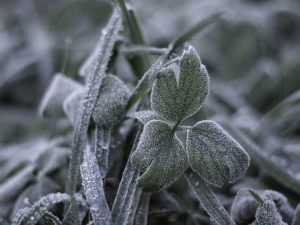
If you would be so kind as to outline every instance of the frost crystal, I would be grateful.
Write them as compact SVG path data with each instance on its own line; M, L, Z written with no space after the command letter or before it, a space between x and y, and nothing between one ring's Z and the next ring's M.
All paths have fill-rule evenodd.
M110 127L119 121L125 111L125 108L127 104L130 94L129 90L122 80L117 77L113 75L107 75L103 80L101 88L93 111L92 116L96 123L102 126L106 127Z
M188 131L187 144L187 149L189 161L192 170L193 170L208 182L213 185L219 187L223 186L226 182L234 182L244 174L249 165L249 156L237 142L225 131L216 123L212 121L200 121Z
M204 102L208 94L209 79L205 67L201 65L201 61L195 49L190 46L188 50L184 52L182 57L180 60L180 72L179 81L177 82L174 71L169 68L163 68L158 76L157 76L152 89L151 100L151 107L162 117L168 120L176 123L196 113Z
M143 190L144 191L149 192L158 191L169 186L183 174L188 167L187 157L181 142L173 133L172 128L167 124L161 121L154 120L147 123L142 134L136 150L132 155L131 159L134 166L140 169L143 174L141 176L138 181Z

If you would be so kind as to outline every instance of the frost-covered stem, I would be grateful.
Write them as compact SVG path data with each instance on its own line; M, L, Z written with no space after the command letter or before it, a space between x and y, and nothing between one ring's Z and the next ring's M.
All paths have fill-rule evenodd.
M149 202L150 204L151 194L153 193L142 193L137 211L135 216L134 225L147 225L148 216Z
M128 160L124 170L120 184L113 204L112 211L112 216L113 224L116 225L126 224L128 217L130 213L131 206L133 202L134 194L137 187L137 179L139 175L139 170L136 169L132 164L129 156L129 160ZM132 152L136 149L139 138L142 132L142 129L140 128L136 136L135 141L132 148Z
M201 177L194 173L190 170L188 170L185 175L185 177L190 187L194 193L197 197L201 204L201 205L209 215L211 220L212 221L219 225L235 225L235 224L228 213L227 212L217 198L217 197L213 192L208 185Z
M129 33L132 40L134 44L144 45L145 44L143 36L138 22L133 9L129 7L127 7L124 1L125 0L117 0L122 12L124 20L125 20L129 29ZM129 63L130 62L131 66L135 73L138 77L141 77L149 66L150 65L148 57L148 54L146 54L142 56L135 56L128 59Z
M271 177L283 186L293 191L299 195L300 197L300 181L298 180L291 174L283 168L280 167L267 156L266 156L260 148L252 141L241 132L238 131L232 127L227 124L223 124L223 125L230 134L242 145L250 156L254 163L263 170L267 172Z
M131 206L129 215L128 216L126 225L133 225L136 214L139 204L142 193L142 189L138 187L137 187L134 194Z
M97 125L96 127L95 148L95 153L102 178L104 178L106 176L108 168L108 167L109 147L111 134L111 128L102 127Z

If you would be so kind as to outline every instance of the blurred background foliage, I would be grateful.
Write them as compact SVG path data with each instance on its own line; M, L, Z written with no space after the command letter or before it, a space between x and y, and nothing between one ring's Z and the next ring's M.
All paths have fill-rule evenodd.
M216 12L222 12L222 18L189 41L198 51L209 72L211 80L211 94L204 108L194 116L194 121L210 118L236 127L251 138L269 158L300 180L300 4L298 0L184 0L132 0L131 4L136 11L147 45L158 47L165 47L178 35L203 19ZM63 191L70 147L71 127L67 121L58 119L42 119L37 116L37 108L43 94L55 72L61 72L79 81L78 69L98 40L101 29L108 20L112 8L109 0L1 0L0 16L0 219L4 223L24 204L23 200L26 196L33 202L45 194L57 191ZM185 185L180 181L169 190L154 194L150 204L149 224L197 224L208 224L208 217L189 193L181 194ZM264 165L251 164L247 176L235 184L217 191L227 209L231 204L235 193L240 187L267 188L278 190L287 195L292 205L299 202L299 196L280 185L262 169ZM116 72L133 87L137 79L122 57L118 57ZM119 160L127 154L132 142L132 133L128 133L123 144L123 153L117 152ZM14 185L13 179L19 179L20 187L9 188L10 181ZM115 187L117 182L113 179L106 185ZM118 177L118 169L112 176Z

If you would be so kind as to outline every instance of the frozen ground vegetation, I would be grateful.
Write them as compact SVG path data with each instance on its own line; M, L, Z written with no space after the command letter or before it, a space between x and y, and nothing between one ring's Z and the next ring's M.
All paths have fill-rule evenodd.
M246 0L242 1L205 1L189 0L184 3L178 0L152 1L81 1L52 3L30 0L22 2L8 2L0 10L0 71L4 74L0 79L0 224L25 225L196 225L300 225L300 24L300 4L295 1ZM88 55L89 43L95 44ZM200 13L199 19L193 17ZM27 13L20 11L21 6ZM67 36L62 44L58 44Z

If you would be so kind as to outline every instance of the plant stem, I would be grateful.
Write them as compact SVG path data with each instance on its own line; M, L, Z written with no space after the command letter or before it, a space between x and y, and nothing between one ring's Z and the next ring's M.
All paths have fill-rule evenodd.
M138 22L133 9L132 8L128 8L125 3L124 0L117 0L118 4L119 5L123 15L123 17L129 29L129 34L131 39L134 44L143 45L145 45L144 39ZM138 55L128 58L128 60L133 70L138 77L141 77L150 65L148 53L143 55Z
M149 202L150 204L151 194L153 193L142 193L137 211L135 217L134 221L134 225L147 225L148 216Z
M109 148L111 132L111 129L109 128L101 127L97 125L96 127L95 148L95 153L98 163L102 179L103 178L106 176L108 168Z
M185 177L190 187L199 200L201 204L201 205L209 215L211 220L212 221L219 225L236 225L233 221L230 216L221 204L217 198L217 197L213 192L208 185L201 177L194 173L190 170L189 169L186 173Z
M137 179L139 175L139 170L135 169L130 160L130 155L129 158L125 167L119 187L113 204L112 211L113 224L121 225L122 224L126 224L127 221L129 216L131 207L132 207L134 195L137 188ZM132 152L136 149L139 139L140 136L142 132L142 128L140 128L136 136L135 141L132 148Z

